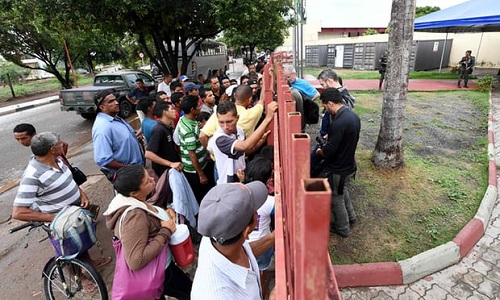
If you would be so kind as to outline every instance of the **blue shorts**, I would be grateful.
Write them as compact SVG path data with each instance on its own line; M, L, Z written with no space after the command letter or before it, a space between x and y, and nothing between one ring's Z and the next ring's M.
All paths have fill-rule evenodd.
M273 247L269 249L257 258L258 266L259 266L259 270L262 271L266 270L270 267L272 259L274 255L274 247Z

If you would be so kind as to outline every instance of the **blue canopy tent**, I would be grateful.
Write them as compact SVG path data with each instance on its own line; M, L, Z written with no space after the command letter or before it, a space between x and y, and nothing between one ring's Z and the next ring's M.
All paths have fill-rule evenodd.
M420 17L415 20L414 30L428 32L441 32L446 33L446 40L449 32L455 33L458 32L481 32L481 37L478 48L477 54L479 54L482 38L482 33L487 32L500 31L500 0L472 0ZM444 53L444 48L443 51L440 66L441 70L442 61Z

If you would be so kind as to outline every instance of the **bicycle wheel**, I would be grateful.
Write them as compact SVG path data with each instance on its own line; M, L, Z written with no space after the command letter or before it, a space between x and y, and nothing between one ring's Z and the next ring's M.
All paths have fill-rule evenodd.
M97 299L108 300L108 295L106 285L97 271L87 262L76 259L68 260L56 259L47 265L43 272L44 282L44 291L46 298L51 300L62 299Z

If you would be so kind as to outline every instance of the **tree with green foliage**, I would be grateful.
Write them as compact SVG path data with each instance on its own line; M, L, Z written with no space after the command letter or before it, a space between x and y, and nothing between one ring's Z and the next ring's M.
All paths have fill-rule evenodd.
M0 54L7 60L12 62L21 67L33 70L43 70L54 75L64 88L71 88L73 84L70 74L70 65L65 50L66 45L74 63L94 50L90 47L104 47L107 41L111 42L108 33L103 41L104 35L83 26L88 24L84 18L75 17L72 10L53 1L47 0L34 1L22 0L11 1L4 0L0 2ZM27 58L37 58L41 63L35 66L28 65L23 62Z
M130 0L126 1L42 0L34 2L26 0L0 0L0 37L4 37L0 43L0 52L11 60L25 67L21 61L24 56L36 57L46 64L44 70L55 75L65 87L71 87L69 64L64 52L64 45L67 44L73 62L84 61L91 67L92 53L98 54L107 52L127 56L132 62L141 51L162 71L174 74L186 72L188 64L204 40L215 37L224 30L245 29L249 37L258 36L252 43L263 48L271 48L282 43L287 21L281 17L288 15L292 0L262 1L235 1L229 2L218 0L179 1L175 0ZM120 43L126 35L132 41L123 47ZM266 26L275 29L279 34L273 31L261 32ZM64 69L61 75L58 70L60 64ZM179 59L182 63L179 71Z
M17 81L20 77L21 78L29 76L30 72L30 70L23 68L20 67L11 62L5 61L0 61L0 82L6 83L8 80L8 75L11 79L16 79Z
M102 1L97 2L61 0L65 5L69 5L90 16L94 21L93 25L105 31L123 35L127 33L129 43L125 47L132 52L128 53L130 61L138 60L138 53L143 52L163 73L168 72L175 75L179 72L185 73L189 62L202 42L206 39L215 37L222 29L216 22L214 16L217 11L211 0L186 1L164 0L149 0L116 2ZM179 70L179 57L181 61L182 70Z
M44 19L37 11L33 1L0 1L0 53L5 59L14 63L19 66L29 69L41 69L55 75L61 83L63 87L72 87L68 80L66 80L56 67L61 62L65 62L65 58L63 45L63 41L57 33L54 33L43 25ZM23 63L24 58L36 58L46 65L29 66Z
M422 7L416 7L415 17L417 18L423 16L440 10L440 8L436 6L426 6Z
M370 28L369 28L364 32L361 34L364 36L375 35L379 33L374 29Z
M285 38L288 34L288 28L296 24L296 17L293 11L293 2L289 0L269 1L261 0L247 1L239 3L237 7L233 7L233 3L222 0L214 0L213 3L219 7L219 12L216 16L219 22L224 28L224 41L229 45L236 48L243 46L248 46L251 56L256 48L267 50L273 50L277 47L283 44Z

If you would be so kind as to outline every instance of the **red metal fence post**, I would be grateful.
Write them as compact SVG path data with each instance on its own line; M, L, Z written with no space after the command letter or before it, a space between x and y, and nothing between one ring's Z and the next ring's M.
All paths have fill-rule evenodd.
M286 85L280 60L277 56L270 59L275 69L272 75L266 65L264 84L267 100L271 97L268 93L275 87L279 107L277 117L273 125L274 136L268 140L274 142L275 200L276 239L275 244L275 291L276 299L341 299L328 251L331 201L331 191L326 179L309 179L310 173L310 161L311 141L309 135L301 133L301 115L295 111L295 102L291 99L291 95L288 85Z

